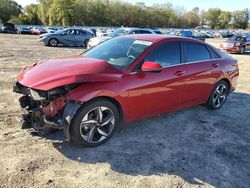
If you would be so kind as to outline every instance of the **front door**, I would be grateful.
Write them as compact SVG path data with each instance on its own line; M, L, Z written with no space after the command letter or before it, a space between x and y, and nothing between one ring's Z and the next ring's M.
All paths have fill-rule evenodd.
M159 63L164 69L160 72L144 72L140 71L136 72L132 72L129 76L128 74L125 79L129 79L129 84L128 88L129 98L130 120L137 119L148 117L166 112L173 111L182 107L183 103L182 98L183 94L183 85L185 84L186 76L186 65L181 64L181 48L179 42L166 42L153 50L144 60L144 62L149 61Z

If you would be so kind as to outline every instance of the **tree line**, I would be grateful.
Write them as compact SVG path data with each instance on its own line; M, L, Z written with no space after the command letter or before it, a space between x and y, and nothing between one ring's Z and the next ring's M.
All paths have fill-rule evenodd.
M174 7L171 3L159 4L155 4L152 6L147 6L142 2L132 4L116 0L39 0L39 4L31 4L23 8L14 1L12 0L0 0L0 22L11 22L15 24L49 25L50 26L71 26L75 25L88 26L113 26L118 27L122 26L133 27L133 26L140 27L180 28L191 28L207 26L218 29L234 28L247 29L249 22L249 9L239 10L231 12L222 10L218 8L211 8L206 11L201 10L197 7L187 12L183 7Z

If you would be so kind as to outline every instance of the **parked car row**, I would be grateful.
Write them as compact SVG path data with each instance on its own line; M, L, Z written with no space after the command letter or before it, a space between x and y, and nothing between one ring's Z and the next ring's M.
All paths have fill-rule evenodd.
M62 45L67 46L84 46L89 49L109 39L123 35L142 34L165 34L185 37L197 39L203 41L207 38L230 38L221 44L221 49L225 50L231 53L238 53L242 54L247 50L249 50L249 39L250 33L245 30L223 30L201 29L165 29L147 28L133 27L109 28L88 28L88 29L81 27L63 27L53 26L49 27L37 26L21 26L17 27L13 24L9 23L4 23L1 28L0 31L4 33L11 33L28 34L39 35L39 39L44 45L53 47Z
M162 34L160 30L153 28L126 28L122 27L122 28L117 29L112 32L111 32L106 35L97 37L90 39L90 40L87 46L88 49L93 47L105 41L118 36L134 34Z
M162 32L166 34L174 35L178 35L180 32L185 31L191 31L195 37L196 36L206 38L228 38L233 36L234 35L245 35L249 34L249 31L243 30L221 30L203 29L191 29L187 30L179 29L163 29Z

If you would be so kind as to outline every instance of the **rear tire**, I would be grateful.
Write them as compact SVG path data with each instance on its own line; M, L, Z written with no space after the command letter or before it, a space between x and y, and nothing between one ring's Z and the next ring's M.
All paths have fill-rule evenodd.
M82 106L77 113L73 119L72 124L70 128L70 132L72 141L82 146L89 147L93 147L98 146L104 143L110 139L119 125L119 112L116 106L111 102L107 100L103 99L99 99L87 103Z
M208 100L207 105L210 109L215 110L216 110L222 107L226 100L229 93L229 85L226 81L222 80L217 83L212 91Z

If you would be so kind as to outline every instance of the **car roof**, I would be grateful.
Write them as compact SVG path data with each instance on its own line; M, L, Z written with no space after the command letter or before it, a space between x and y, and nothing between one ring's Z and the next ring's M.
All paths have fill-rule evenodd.
M169 39L181 39L197 42L202 43L202 42L196 39L189 38L185 37L177 36L168 35L160 34L135 34L131 35L125 35L120 37L133 38L139 40L145 40L154 42L158 42L162 40Z
M146 28L134 27L124 27L122 28L117 28L119 29L123 29L127 31L140 30L142 30L153 31L157 29Z

